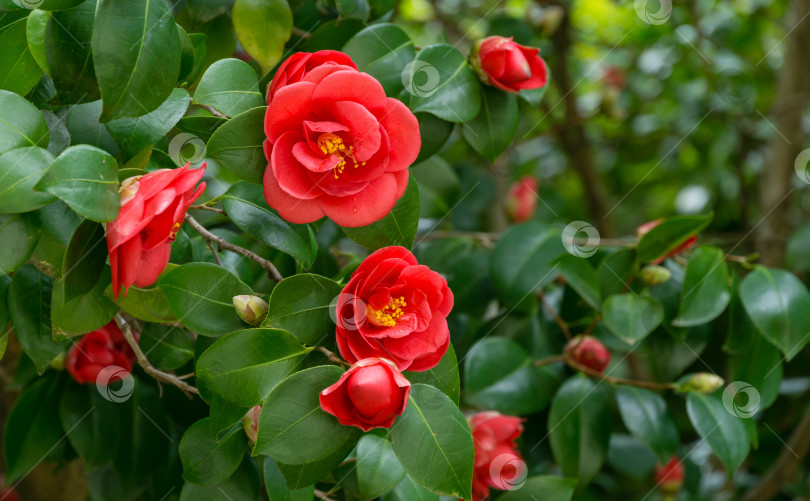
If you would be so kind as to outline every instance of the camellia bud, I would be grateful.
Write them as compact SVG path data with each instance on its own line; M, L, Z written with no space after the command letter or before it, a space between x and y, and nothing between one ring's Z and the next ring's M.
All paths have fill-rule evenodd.
M656 468L655 473L655 477L657 485L664 493L671 494L677 493L682 487L684 479L684 468L682 463L677 456L673 456L669 462L663 466L659 464Z
M597 339L591 336L577 336L568 343L565 348L565 355L576 363L601 373L609 365L611 356L606 347Z
M724 379L714 374L702 372L691 376L686 376L680 380L676 389L681 392L687 393L690 392L697 392L703 394L710 394L719 388L724 385Z
M233 297L233 304L240 319L253 326L259 326L267 315L268 311L268 305L261 297L250 295L239 295Z
M133 198L136 194L139 188L139 182L142 176L133 176L122 181L119 187L119 193L121 205L123 205Z
M257 438L259 418L261 410L261 406L257 405L250 409L244 417L243 420L243 425L247 436L251 443L256 443Z
M67 356L67 352L62 352L52 359L50 363L50 367L56 370L64 370Z
M646 284L650 286L658 285L667 282L671 277L671 271L664 267L657 265L646 265L641 271L639 275L640 279Z
M531 176L528 175L523 177L509 188L508 194L505 202L507 213L513 221L520 222L524 222L530 219L537 205L537 198L536 193L538 188L537 181Z

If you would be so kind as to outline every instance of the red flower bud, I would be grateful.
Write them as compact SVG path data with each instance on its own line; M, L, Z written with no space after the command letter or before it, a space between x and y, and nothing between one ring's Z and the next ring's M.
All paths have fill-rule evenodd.
M601 373L610 364L610 354L606 347L597 339L591 336L577 336L566 345L565 352L566 356L575 362L581 365Z
M378 358L367 358L359 361L346 371L336 383L322 391L320 395L320 403L323 410L335 416L341 424L358 427L365 431L378 427L388 428L393 425L395 418L403 412L407 404L411 386L409 381L403 376L392 362Z
M655 471L655 478L659 488L666 493L673 494L678 492L681 488L683 484L685 472L682 462L677 456L673 456L669 462L664 466L658 465Z
M511 37L492 36L477 42L473 48L470 57L472 66L483 82L508 92L516 93L523 89L533 89L545 86L547 82L547 72L546 63L539 55L539 48L527 47L514 43Z
M692 235L687 240L671 251L651 261L654 264L658 264L662 262L667 258L685 251L692 247L697 242L697 235ZM653 228L662 223L665 219L657 219L640 225L636 230L637 238L640 239Z
M517 222L524 222L530 219L537 205L537 197L536 193L538 188L537 181L532 177L527 175L523 177L517 182L513 183L509 190L506 201L506 209L511 219Z
M90 383L95 384L110 384L118 379L111 379L98 381L99 374L109 367L116 366L130 372L135 359L135 355L115 322L111 321L106 326L87 334L71 347L66 364L66 369L75 380L80 384ZM138 333L134 333L136 340L138 339Z
M244 429L248 438L251 443L255 443L257 438L259 418L262 406L258 405L250 409L243 418L243 423Z

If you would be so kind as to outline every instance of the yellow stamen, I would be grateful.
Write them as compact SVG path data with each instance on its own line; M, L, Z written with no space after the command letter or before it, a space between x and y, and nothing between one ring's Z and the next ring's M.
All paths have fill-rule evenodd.
M383 327L393 327L397 325L397 320L405 314L403 308L407 306L404 297L402 297L392 299L386 306L381 309L377 310L368 305L367 308L367 317L372 324Z
M338 155L340 159L338 163L334 168L334 178L338 179L340 174L344 171L346 164L345 156L349 158L353 161L355 169L358 167L358 163L354 156L354 146L346 146L340 136L332 133L323 133L318 136L317 142L320 149L324 155L330 155L334 154ZM365 165L364 161L361 165Z

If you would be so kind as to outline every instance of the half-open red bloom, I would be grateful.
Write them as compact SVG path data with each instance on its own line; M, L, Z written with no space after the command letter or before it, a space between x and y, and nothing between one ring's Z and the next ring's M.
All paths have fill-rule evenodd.
M330 50L322 50L312 53L299 52L291 56L282 63L279 67L267 89L267 100L268 104L271 102L277 90L286 85L302 81L311 71L321 66L341 66L341 69L358 70L355 64L347 54L338 51Z
M654 264L659 264L669 257L685 251L691 248L697 241L697 235L691 235L688 239L671 251L651 261ZM645 223L639 226L636 231L637 238L639 239L655 227L662 223L665 220L662 218Z
M342 64L322 64L302 74L300 81L277 88L266 112L264 150L269 163L263 179L265 200L285 219L294 223L306 223L316 221L325 215L341 226L354 227L371 224L388 214L407 187L409 166L417 157L421 144L418 122L409 109L398 100L386 97L381 84L371 76Z
M80 384L91 383L95 384L100 373L110 366L117 366L131 373L132 365L135 360L135 355L116 323L112 321L105 326L82 337L69 351L66 368L70 375ZM138 333L134 333L136 340L139 338Z
M388 428L392 426L397 416L401 415L407 405L411 386L410 382L400 373L392 362L378 358L367 358L357 362L343 374L336 383L322 391L319 397L320 404L323 410L335 416L341 424L358 427L365 431L378 427Z
M194 188L203 175L206 165L192 170L188 164L182 168L158 170L145 175L128 178L122 182L119 191L121 198L121 207L118 217L107 225L106 236L112 275L112 290L115 297L119 295L122 284L125 290L132 285L143 287L153 284L168 264L171 248L171 243L184 220L188 208L204 192L205 182Z
M393 246L375 251L361 263L337 299L337 344L343 358L352 363L364 358L379 357L392 360L400 370L424 371L435 367L448 348L450 340L446 318L453 306L453 296L444 278L424 265L419 265L412 253L403 247Z
M514 42L511 37L491 36L480 41L474 46L471 56L472 65L483 82L508 92L518 92L524 89L533 89L543 87L547 82L547 69L546 64L540 56L538 48L523 46Z
M681 488L684 482L685 470L681 460L677 456L673 456L666 465L657 465L655 472L655 479L660 489L667 493L677 493Z
M513 221L520 222L524 222L530 219L534 212L538 202L537 193L538 185L536 179L531 176L526 175L510 186L506 201L506 206L507 212Z
M473 480L473 501L482 501L488 497L490 486L502 490L511 490L519 487L525 479L527 471L526 466L518 450L515 441L523 432L522 420L517 417L503 415L495 411L487 411L473 415L469 420L475 447L475 454Z

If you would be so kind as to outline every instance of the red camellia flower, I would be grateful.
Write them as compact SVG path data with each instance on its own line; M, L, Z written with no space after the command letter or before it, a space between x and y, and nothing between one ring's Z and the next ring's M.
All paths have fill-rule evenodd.
M697 239L697 235L691 235L687 240L671 251L651 261L654 264L658 264L662 262L667 258L687 250L696 244ZM636 231L637 238L640 239L653 228L662 223L665 219L658 219L643 224L638 227Z
M509 190L506 201L506 207L508 215L516 222L524 222L530 219L537 205L537 197L536 195L538 187L537 182L532 176L527 175L523 177L518 181L512 184Z
M194 188L203 175L206 165L198 169L189 169L190 165L175 169L164 169L124 180L119 188L121 207L118 217L107 225L106 236L112 275L112 290L115 297L119 296L121 285L126 291L130 286L145 287L154 283L169 261L171 244L185 217L187 209L204 192L205 182Z
M423 371L435 367L448 348L450 340L446 318L453 306L453 296L444 278L426 266L419 265L411 252L404 248L395 246L383 248L373 253L361 263L339 296L337 303L337 344L343 358L352 363L367 357L382 357L393 361L400 370Z
M610 353L604 345L597 339L591 336L578 336L569 341L565 348L565 354L577 363L598 372L602 372L610 364Z
M512 490L520 487L527 474L527 469L518 450L515 441L523 431L522 420L517 417L503 415L494 411L488 411L473 415L469 420L475 447L475 454L473 480L473 501L481 501L487 498L491 487L501 490Z
M66 368L70 375L80 384L91 383L95 384L100 373L111 366L117 366L131 373L132 365L136 359L135 355L115 321L112 321L105 326L82 337L69 351ZM139 337L138 333L134 333L135 339Z
M352 227L368 225L386 216L406 189L409 175L408 168L418 155L421 144L418 122L409 109L398 100L386 97L381 85L376 79L349 66L332 60L313 66L324 58L316 54L292 56L297 60L275 77L271 87L275 91L266 113L264 150L269 163L263 179L265 200L285 219L294 223L309 223L326 216L341 226ZM286 83L276 86L276 78Z
M411 384L398 370L392 362L379 358L367 358L357 362L343 374L336 383L322 391L319 397L321 407L326 412L335 416L342 425L359 427L365 432L377 427L387 428L392 426L397 416L402 414L408 402Z
M547 82L547 69L545 61L539 56L539 49L520 45L514 42L511 37L492 36L477 42L473 48L470 56L473 67L483 82L508 92L518 92L524 89L533 89L545 86Z
M669 462L665 465L657 465L655 472L655 478L658 485L661 490L667 493L676 493L681 489L684 480L685 470L681 461L677 456L673 456Z
M313 70L320 67L338 66L341 68L328 68L332 70L342 69L351 70L357 70L357 66L347 54L332 50L323 50L312 53L300 52L292 55L281 64L267 88L267 103L271 102L277 90L286 85L302 81Z

